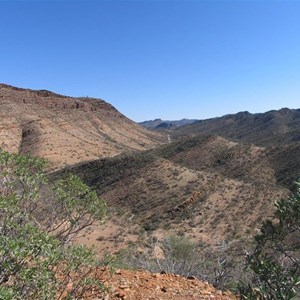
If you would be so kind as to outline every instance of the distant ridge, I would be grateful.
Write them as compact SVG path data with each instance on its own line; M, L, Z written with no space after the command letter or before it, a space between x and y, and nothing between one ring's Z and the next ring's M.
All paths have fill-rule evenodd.
M127 151L148 149L162 143L160 134L148 131L127 118L118 111L111 105L103 100L92 98L79 98L64 96L45 90L33 90L14 87L6 84L0 84L0 144L5 150L13 152L26 153L46 158L50 163L50 169L58 169L64 166L80 162L93 160L99 158L110 157Z
M146 128L151 129L166 129L171 128L178 127L194 123L195 122L199 120L191 119L184 119L186 118L179 120L172 120L174 121L158 119L141 122L139 124Z
M173 139L185 136L194 136L210 134L215 134L234 141L240 141L252 143L263 146L271 146L277 144L281 144L292 143L300 140L300 109L295 109L283 108L279 110L273 110L263 113L259 113L253 114L246 111L235 114L230 114L220 117L204 120L200 120L192 124L173 129Z

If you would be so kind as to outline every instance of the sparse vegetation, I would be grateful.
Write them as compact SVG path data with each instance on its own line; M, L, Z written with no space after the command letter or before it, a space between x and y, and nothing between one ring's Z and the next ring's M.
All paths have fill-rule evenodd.
M287 112L292 117L284 127L289 130L275 137L263 130L249 130L249 124L256 125L276 116L270 113L259 116L244 114L223 117L194 125L190 135L176 139L176 132L172 138L172 142L145 152L128 151L128 149L142 149L138 145L148 147L160 143L155 134L144 133L137 128L133 132L143 134L137 139L128 126L128 135L122 136L122 119L111 117L110 112L122 117L102 101L87 99L82 102L75 119L71 114L74 104L72 98L64 97L65 101L61 102L61 96L23 90L27 110L37 107L37 114L32 112L33 122L23 119L22 109L17 111L15 129L11 129L11 124L3 120L3 143L11 151L38 153L53 160L49 170L59 170L51 175L50 185L42 171L44 164L43 160L1 152L0 171L0 234L0 298L10 299L54 297L66 293L79 295L84 289L82 278L89 273L94 262L90 251L69 245L79 232L89 226L96 220L103 220L106 208L104 202L98 198L95 191L110 203L111 222L103 232L95 226L92 232L85 230L82 241L114 253L131 242L127 259L127 265L151 270L197 277L208 281L218 288L232 288L237 279L246 276L240 289L243 299L291 299L299 277L299 224L291 229L282 216L292 216L296 209L292 201L288 200L294 209L289 211L283 202L278 202L274 218L264 222L261 233L256 236L257 247L247 254L247 273L242 270L241 254L249 238L257 230L257 226L273 213L272 202L288 194L292 181L299 175L299 110ZM13 99L10 111L22 105ZM11 94L10 88L4 86L7 102ZM87 115L82 111L97 111L96 116ZM47 94L48 101L41 101L39 97ZM234 250L234 240L238 240L239 248ZM51 105L50 115L44 105ZM244 143L250 141L267 147ZM108 158L124 150L124 154ZM72 279L72 287L64 290ZM70 170L79 176L69 175ZM280 124L286 123L280 116ZM201 127L205 135L199 135Z
M296 182L297 189L294 195L286 199L275 202L276 209L274 213L274 217L263 222L260 233L255 236L255 240L256 246L253 252L247 254L247 269L251 271L252 277L250 282L240 284L239 289L242 299L264 299L269 300L276 299L280 300L291 299L296 295L296 289L300 282L300 211L300 181Z
M170 236L160 240L153 236L149 238L143 250L130 248L129 253L122 262L131 267L148 269L154 272L163 272L179 274L185 276L194 276L212 283L214 287L236 289L236 284L239 280L238 289L241 299L250 300L258 299L273 300L293 299L299 289L300 261L300 242L299 238L300 224L300 182L298 180L296 193L284 200L277 201L275 205L276 209L272 218L263 222L260 233L255 236L254 240L255 244L249 240L242 238L237 232L235 233L236 243L222 241L224 242L217 245L197 245L185 236L183 231L178 231L178 236ZM252 249L247 251L246 262L246 268L243 268L242 249Z
M92 252L80 246L64 246L76 232L91 223L91 218L103 219L105 212L105 207L103 201L95 197L94 193L76 177L71 176L58 182L55 189L56 197L40 200L46 195L40 190L47 181L43 169L46 163L42 159L8 153L1 150L0 155L0 286L0 298L5 300L30 299L57 299L61 297L77 298L89 288L102 283L95 281L91 273L95 264ZM47 214L50 207L54 211L52 215ZM53 204L46 206L47 201ZM51 236L47 231L53 233Z
M121 251L119 258L121 264L125 267L150 270L152 272L157 272L175 274L187 277L194 277L209 282L218 288L224 289L233 288L237 280L243 277L242 262L242 256L233 257L232 251L236 252L234 242L231 246L226 241L212 246L201 243L196 243L183 234L179 235L171 235L160 240L153 236L148 237L144 242L142 248L133 246L128 248L126 251Z

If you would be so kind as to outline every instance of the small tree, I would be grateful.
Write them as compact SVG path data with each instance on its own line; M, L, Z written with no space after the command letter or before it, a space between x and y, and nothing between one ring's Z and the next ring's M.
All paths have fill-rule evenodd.
M81 229L91 224L96 219L103 220L105 213L105 204L83 183L78 178L71 175L67 178L56 182L54 191L49 198L45 198L45 193L41 190L47 182L43 169L45 165L45 161L25 155L10 154L0 150L0 299L59 299L63 297L77 297L85 292L86 284L90 278L94 282L89 275L95 262L91 251L85 249L81 246L64 246L65 243Z
M121 253L120 258L123 264L130 267L147 269L153 272L163 272L177 274L185 276L195 275L195 271L198 269L200 262L196 244L185 236L179 236L171 235L160 241L155 237L150 238L150 242L146 248L142 251L133 247L124 252Z
M53 187L49 184L44 172L46 161L42 159L23 155L12 154L2 151L0 153L0 180L1 194L9 196L14 195L18 202L18 206L22 211L27 213L31 223L46 232L59 239L64 243L70 242L82 229L91 225L96 221L103 221L106 213L106 205L104 201L97 196L96 192L91 190L77 175L69 174L64 178L54 182Z
M196 244L184 236L179 236L171 235L163 240L162 242L163 258L156 257L157 263L161 271L164 271L168 273L179 274L184 276L188 276L192 274L196 268L199 261L199 256L197 252Z
M254 237L256 245L254 251L247 255L247 268L251 270L253 274L251 282L245 283L239 285L239 291L242 299L265 299L269 300L273 299L292 299L296 294L296 287L299 283L300 267L300 256L299 252L300 248L300 183L299 180L296 184L297 189L296 193L285 200L282 200L275 203L276 208L273 219L263 222L260 233Z
M97 196L96 192L91 190L79 177L73 174L69 174L68 176L55 182L53 190L54 194L53 201L48 202L43 206L42 211L43 214L48 213L48 217L46 222L41 221L44 227L47 231L55 234L55 236L65 243L67 243L79 233L83 229L91 225L96 221L103 221L106 213L106 203Z

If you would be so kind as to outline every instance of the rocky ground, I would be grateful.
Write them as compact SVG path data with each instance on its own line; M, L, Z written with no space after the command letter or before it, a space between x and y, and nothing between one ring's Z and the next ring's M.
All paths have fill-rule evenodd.
M206 282L199 281L193 277L189 278L184 278L178 275L153 273L143 271L119 270L111 274L106 270L101 269L99 272L99 276L107 289L103 292L91 291L83 297L86 299L103 299L107 300L112 299L143 300L155 300L172 299L181 300L196 299L209 299L220 300L239 299L230 292L224 292L217 290L212 286Z

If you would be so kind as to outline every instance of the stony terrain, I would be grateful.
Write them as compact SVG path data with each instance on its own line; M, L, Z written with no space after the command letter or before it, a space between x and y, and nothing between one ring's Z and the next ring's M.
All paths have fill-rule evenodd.
M6 150L16 152L27 153L49 159L51 169L58 169L64 166L94 159L113 156L122 152L132 150L144 150L158 145L163 139L159 134L149 132L136 124L117 111L114 107L102 100L89 98L74 98L60 95L44 90L37 91L12 87L4 84L0 84L0 144Z
M112 219L103 227L95 227L80 240L94 246L101 251L113 252L139 241L152 234L159 238L174 233L180 235L185 234L197 242L201 241L209 245L228 240L247 239L257 232L263 220L272 215L275 201L285 197L289 194L295 180L299 175L300 161L299 157L300 145L296 144L274 147L259 147L255 145L233 142L217 136L208 136L184 140L141 153L130 155L123 155L79 165L55 174L55 176L61 176L66 172L72 171L80 175L85 182L97 190L99 195L108 202Z
M103 100L88 98L73 98L60 95L44 90L36 91L0 84L0 143L5 150L43 157L50 161L49 173L50 181L59 178L70 172L77 174L107 202L109 211L108 222L103 225L95 224L83 232L76 242L93 246L100 259L107 252L113 254L125 247L141 247L142 253L151 239L161 240L171 234L186 236L195 242L202 249L214 249L215 245L244 245L249 238L258 231L262 221L272 215L274 201L287 196L293 187L293 181L299 177L300 162L299 121L300 111L284 109L257 115L242 113L204 121L160 133L147 130L128 119ZM218 291L206 283L173 275L121 270L112 275L99 269L97 276L101 278L109 289L105 292L89 291L85 299L235 299L233 295ZM237 248L230 256L239 256L241 247Z
M84 299L103 299L107 300L112 299L143 300L204 300L233 300L238 298L229 292L223 292L216 289L206 282L200 281L192 277L188 278L181 277L177 275L154 273L142 271L117 270L115 273L111 274L105 269L99 269L97 277L101 279L107 289L105 292L96 290L90 291L84 295Z

